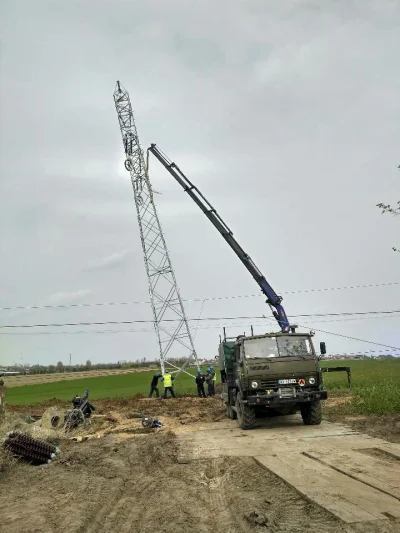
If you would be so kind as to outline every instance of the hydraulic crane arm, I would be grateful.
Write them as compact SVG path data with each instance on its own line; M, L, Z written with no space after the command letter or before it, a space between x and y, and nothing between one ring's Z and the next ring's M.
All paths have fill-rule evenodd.
M232 232L218 214L214 208L202 194L199 190L183 173L175 163L170 161L159 149L155 144L152 144L148 150L152 153L177 181L199 207L233 250L258 284L264 294L267 298L267 302L271 308L274 316L278 322L282 332L286 333L290 332L290 325L283 306L281 305L282 297L278 296L273 289L264 276L249 256L245 252L234 237Z

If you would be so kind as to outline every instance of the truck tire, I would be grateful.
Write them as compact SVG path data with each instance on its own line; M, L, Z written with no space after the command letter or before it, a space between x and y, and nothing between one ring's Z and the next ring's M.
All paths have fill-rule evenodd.
M236 400L236 405L235 403L236 409L237 419L239 426L242 430L247 430L252 429L255 423L255 410L250 408L245 404L242 403L240 394L238 394Z
M304 425L317 425L321 424L322 418L322 408L320 400L316 400L318 401L308 403L301 406L301 414L303 421Z
M228 417L233 420L236 420L237 416L237 414L236 412L230 404L226 404L227 414Z

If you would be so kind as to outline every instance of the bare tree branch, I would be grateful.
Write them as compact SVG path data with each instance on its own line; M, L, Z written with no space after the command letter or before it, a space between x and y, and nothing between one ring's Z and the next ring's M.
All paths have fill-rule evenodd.
M382 210L381 213L382 214L388 213L394 216L399 216L400 214L400 201L397 202L397 207L393 207L389 204L379 203L375 205ZM400 249L396 248L397 247L392 247L392 250L396 252L400 252ZM400 165L398 167L400 170Z

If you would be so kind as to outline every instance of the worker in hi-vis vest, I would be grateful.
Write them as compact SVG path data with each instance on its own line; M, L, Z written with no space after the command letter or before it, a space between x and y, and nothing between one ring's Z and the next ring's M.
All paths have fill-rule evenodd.
M165 372L162 378L161 377L161 381L163 381L164 387L164 394L163 398L166 399L168 391L169 391L172 397L175 398L175 396L173 388L173 381L175 378L170 374L168 370L165 370Z
M217 381L217 373L215 371L213 366L210 366L212 377L213 375L213 385L212 390L213 388L213 397L215 393L215 385Z

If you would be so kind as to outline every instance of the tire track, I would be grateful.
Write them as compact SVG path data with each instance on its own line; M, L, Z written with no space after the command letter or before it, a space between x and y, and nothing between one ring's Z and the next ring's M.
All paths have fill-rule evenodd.
M212 459L209 466L208 476L210 477L209 485L210 497L209 506L211 510L209 522L210 530L223 531L227 533L254 533L254 529L250 528L245 521L240 519L237 508L232 510L227 500L226 493L226 485L223 474L221 474L221 464L224 459ZM216 524L216 517L218 517L218 521Z
M301 494L295 491L276 475L262 468L251 458L242 458L235 462L234 479L246 480L246 486L257 487L261 503L254 502L258 511L267 518L269 532L288 531L295 531L303 529L315 531L322 531L326 533L343 533L348 531L344 524L325 510L303 498Z

